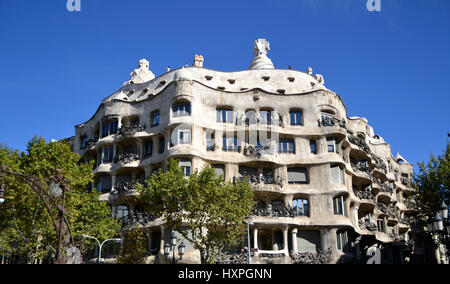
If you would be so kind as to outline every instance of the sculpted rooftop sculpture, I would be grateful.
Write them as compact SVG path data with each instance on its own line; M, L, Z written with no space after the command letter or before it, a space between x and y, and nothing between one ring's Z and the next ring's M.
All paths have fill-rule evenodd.
M130 74L130 81L127 82L123 85L134 84L138 84L147 82L152 80L156 77L155 76L152 71L149 70L149 63L150 62L145 59L141 59L139 62L138 69L136 69L132 72Z
M256 56L252 62L250 68L249 66L249 70L275 69L274 68L274 66L271 60L267 57L267 53L270 49L270 45L268 41L265 39L259 39L255 41L254 46L254 50L253 54Z

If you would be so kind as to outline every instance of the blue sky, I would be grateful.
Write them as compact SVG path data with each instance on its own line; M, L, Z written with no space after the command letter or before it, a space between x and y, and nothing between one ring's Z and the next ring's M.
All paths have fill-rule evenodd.
M276 67L285 69L290 65L295 69L305 71L310 65L316 73L324 74L326 86L340 95L346 104L349 116L366 117L373 129L391 145L394 156L398 151L411 163L428 160L430 153L439 154L443 150L450 127L448 109L450 105L450 0L381 0L381 12L368 12L365 0L253 0L201 1L172 0L162 1L136 0L81 0L82 12L67 12L65 0L32 1L28 0L0 0L0 108L2 115L0 126L0 143L25 151L27 141L36 134L47 139L58 139L74 136L74 126L87 120L94 114L102 100L120 88L141 57L150 60L150 69L158 76L164 72L167 65L176 68L191 62L195 53L205 55L205 67L225 71L234 71L247 69L253 57L252 52L253 41L259 38L267 38L271 44L269 55Z

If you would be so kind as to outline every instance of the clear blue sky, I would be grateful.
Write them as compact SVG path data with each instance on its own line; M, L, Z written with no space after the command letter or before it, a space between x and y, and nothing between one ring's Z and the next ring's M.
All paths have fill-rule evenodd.
M201 1L172 0L160 1L138 0L81 0L82 12L70 12L66 10L66 0L0 0L0 139L0 143L25 151L27 141L36 134L47 139L58 139L74 136L74 125L84 122L94 114L102 100L120 88L141 57L150 60L150 68L157 76L164 72L167 65L175 68L191 62L195 53L205 55L205 67L225 71L234 71L247 69L252 59L252 44L258 38L267 38L271 44L269 55L277 68L287 68L290 64L295 69L304 71L310 65L316 73L324 74L327 87L336 92L343 98L350 116L366 117L374 128L391 146L394 155L398 152L415 165L417 161L428 160L430 153L438 154L442 152L450 129L450 0L381 0L382 12L369 12L366 8L366 0L254 0Z

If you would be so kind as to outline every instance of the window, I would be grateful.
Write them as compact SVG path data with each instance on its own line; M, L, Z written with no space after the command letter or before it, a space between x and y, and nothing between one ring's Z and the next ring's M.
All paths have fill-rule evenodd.
M81 136L80 139L80 149L85 149L87 146L88 139L87 136Z
M166 138L162 137L160 138L159 139L159 146L158 144L159 148L158 149L159 153L164 153L165 149L165 139Z
M272 125L272 111L270 110L263 110L261 111L260 112L260 123L266 125Z
M302 118L302 112L300 111L291 111L290 114L290 122L292 126L296 126L303 125Z
M148 141L147 143L146 141L144 148L145 146L144 153L144 157L148 157L152 156L153 148L153 141Z
M110 192L112 189L112 181L111 176L105 175L106 176L101 176L97 181L96 186L96 190L101 193L104 194Z
M309 216L309 209L308 200L306 199L297 199L293 200L293 207L296 216Z
M215 132L210 130L206 130L205 133L205 138L206 150L209 151L214 151L215 149Z
M128 206L124 205L119 205L117 208L117 216L119 219L127 217L129 213L128 210Z
M217 111L217 122L222 123L233 123L233 119L232 110L230 109L222 108L218 108Z
M335 215L339 215L346 216L346 212L345 201L344 196L339 196L334 198L333 199L333 210Z
M342 251L346 251L350 248L348 248L349 240L347 231L337 231L337 250Z
M173 112L173 116L175 117L190 116L191 114L191 107L190 103L186 102L188 103L181 103L177 104L172 107Z
M253 110L248 110L245 115L246 117L246 125L253 125L257 123L258 121L256 114L257 113Z
M327 144L328 152L333 153L338 153L337 143L336 139L332 138L327 138Z
M103 147L103 163L111 163L113 160L113 147L111 146L105 146L107 147Z
M377 220L377 225L379 233L380 232L385 232L384 219L381 218Z
M192 168L191 161L187 159L180 159L178 162L178 164L182 171L185 176L190 176L191 172L191 166Z
M106 122L104 122L102 132L102 137L105 137L111 135L116 134L118 130L118 121L117 119L112 121Z
M325 112L325 111L321 113L321 117L322 125L327 126L331 126L335 124L335 115L330 112Z
M174 141L175 145L186 144L191 144L191 130L189 129L175 129L176 133L172 133L172 139L176 141ZM172 144L171 146L173 146ZM175 135L177 136L174 136Z
M223 165L217 165L217 164L212 166L215 171L215 172L217 176L222 176L224 180L225 178L225 166Z
M160 123L160 112L158 111L151 114L151 126L154 127L159 125Z
M310 141L310 149L311 153L316 154L317 154L317 146L316 141Z
M295 154L295 150L294 141L293 139L280 139L278 145L278 152L281 153L288 153Z
M332 166L330 167L331 173L331 181L334 183L339 183L343 184L344 183L343 178L343 174L342 170L339 166L335 165L337 166Z
M309 183L308 176L308 172L306 168L288 168L288 183L291 184L307 184Z
M228 137L224 136L223 139L223 151L230 151L239 152L238 138L236 137Z

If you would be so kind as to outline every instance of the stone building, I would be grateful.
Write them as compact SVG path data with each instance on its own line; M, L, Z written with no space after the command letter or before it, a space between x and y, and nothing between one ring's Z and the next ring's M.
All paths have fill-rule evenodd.
M323 75L313 74L311 67L305 72L288 69L276 69L268 56L269 42L257 39L254 46L254 58L248 71L222 72L204 68L203 56L195 55L193 66L170 70L157 77L149 70L149 62L143 59L123 87L103 101L92 118L76 127L74 151L82 156L85 161L95 160L95 188L102 193L101 199L110 204L115 215L124 218L124 229L137 226L146 231L149 238L149 262L163 262L163 243L168 240L170 229L164 227L164 221L145 213L134 200L134 183L143 181L154 173L164 168L169 158L176 158L186 175L209 164L228 182L248 176L258 204L247 220L253 223L250 229L253 263L290 263L297 255L329 251L331 263L354 262L378 262L393 263L401 262L410 236L410 218L415 212L410 184L413 167L398 153L394 158L388 145L382 137L376 134L365 118L349 117L341 96L326 88ZM189 249L184 258L188 263L200 260L197 252ZM246 247L247 241L244 236L242 248Z

